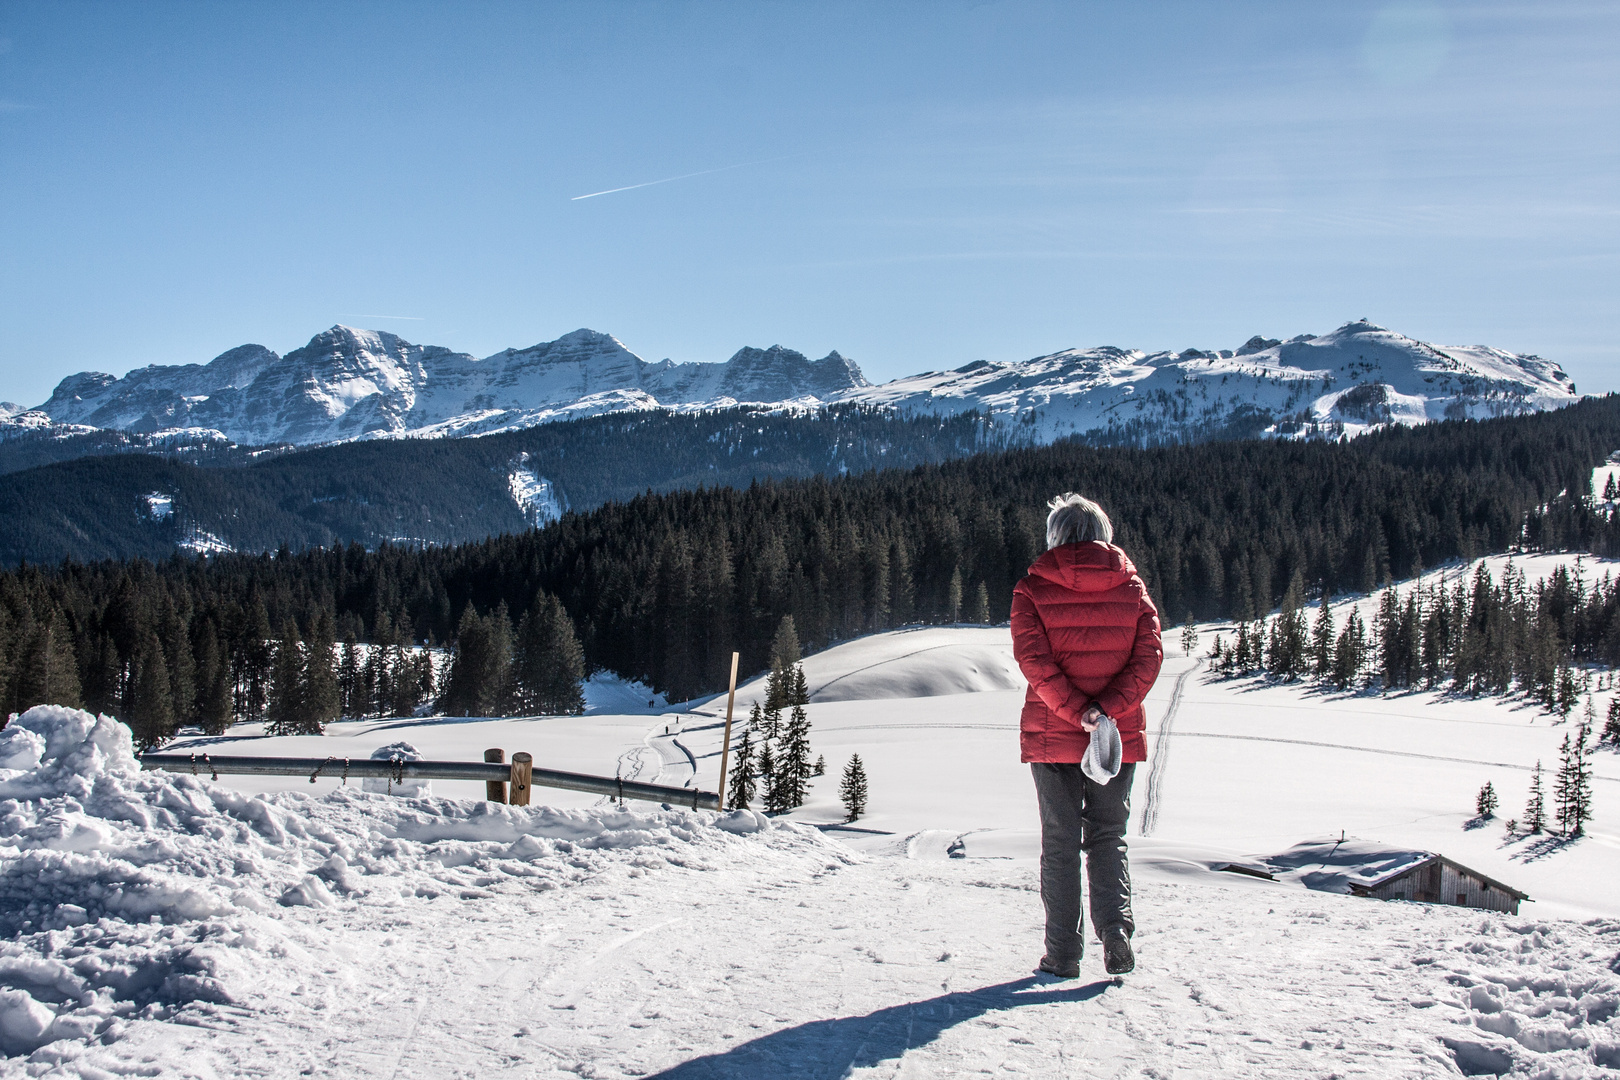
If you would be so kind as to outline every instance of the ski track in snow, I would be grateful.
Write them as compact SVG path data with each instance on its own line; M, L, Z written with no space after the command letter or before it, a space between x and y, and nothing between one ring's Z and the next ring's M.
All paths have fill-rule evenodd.
M1162 802L1165 772L1167 768L1173 724L1183 698L1183 691L1188 680L1202 665L1202 658L1195 658L1193 664L1177 677L1170 701L1166 707L1156 739L1149 773L1147 790L1141 819L1140 836L1151 836L1158 823L1159 809Z

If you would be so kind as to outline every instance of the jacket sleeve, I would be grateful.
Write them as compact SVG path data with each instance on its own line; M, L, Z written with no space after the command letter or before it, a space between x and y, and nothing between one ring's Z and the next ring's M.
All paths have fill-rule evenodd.
M1116 719L1143 702L1157 679L1163 660L1162 641L1157 611L1140 580L1136 582L1141 592L1140 607L1132 652L1125 666L1097 696L1096 702L1105 713Z
M1011 627L1015 658L1034 692L1055 717L1077 728L1090 700L1080 689L1072 684L1057 663L1052 653L1049 636L1032 599L1023 588L1015 588L1011 614Z

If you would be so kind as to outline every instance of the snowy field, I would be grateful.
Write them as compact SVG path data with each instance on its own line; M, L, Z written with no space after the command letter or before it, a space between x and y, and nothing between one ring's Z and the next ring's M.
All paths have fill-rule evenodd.
M1507 839L1499 821L1469 829L1475 791L1488 779L1502 796L1500 819L1520 814L1534 761L1553 766L1566 725L1528 704L1418 692L1384 698L1253 680L1215 681L1169 630L1165 670L1149 701L1149 762L1138 769L1132 827L1139 970L1120 981L1103 977L1099 949L1088 953L1076 982L1031 977L1041 946L1033 790L1015 738L1022 687L1005 628L935 627L872 636L806 658L813 751L828 761L807 805L785 818L683 811L539 789L530 809L486 805L480 785L436 782L427 798L368 793L355 781L135 773L121 730L68 714L34 715L0 735L0 1015L0 1075L678 1077L1057 1077L1615 1075L1620 1058L1620 753L1597 752L1593 823L1581 841ZM595 683L585 718L403 719L331 726L326 737L268 738L250 727L168 749L353 758L404 740L430 758L478 760L486 747L530 751L541 766L714 789L725 699L672 708L633 684ZM1352 840L1438 852L1531 894L1518 916L1353 898L1214 870L1229 860L1251 861L1343 834ZM860 753L871 781L868 815L844 827L836 777L851 753ZM752 679L738 690L738 723L763 684ZM1533 582L1557 560L1519 559Z

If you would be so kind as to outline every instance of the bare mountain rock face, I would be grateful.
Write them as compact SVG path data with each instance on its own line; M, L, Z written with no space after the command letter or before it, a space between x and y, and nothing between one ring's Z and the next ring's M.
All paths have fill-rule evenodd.
M239 346L205 364L145 367L121 377L87 371L65 379L38 409L0 408L0 436L50 424L150 433L203 429L242 444L314 444L372 438L469 436L607 412L710 408L741 404L804 407L843 401L882 405L913 413L985 412L1017 426L1031 443L1075 434L1113 442L1175 442L1250 435L1335 438L1385 424L1514 414L1567 405L1578 397L1571 379L1552 361L1481 346L1441 348L1359 320L1323 336L1252 337L1238 349L1148 353L1109 346L1066 350L1020 362L977 361L947 372L928 372L873 386L854 362L834 352L816 361L783 346L739 349L726 363L647 362L610 335L582 328L553 341L478 358L441 347L412 344L394 334L335 326L284 357L260 345Z

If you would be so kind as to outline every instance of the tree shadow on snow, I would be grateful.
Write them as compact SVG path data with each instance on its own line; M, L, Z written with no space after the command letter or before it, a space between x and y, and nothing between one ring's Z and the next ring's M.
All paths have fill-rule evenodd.
M901 1057L906 1051L929 1044L949 1028L991 1012L1031 1005L1089 1001L1101 995L1118 980L1099 981L1080 986L1063 986L1041 978L1033 977L885 1008L864 1015L812 1021L739 1044L729 1050L688 1061L651 1076L647 1080L721 1080L770 1076L775 1080L836 1080L857 1068L866 1068Z
M1535 862L1555 854L1579 842L1583 837L1567 836L1551 833L1542 834L1521 834L1504 842L1503 847L1509 846L1513 843L1528 840L1520 850L1509 855L1511 860L1527 863Z

